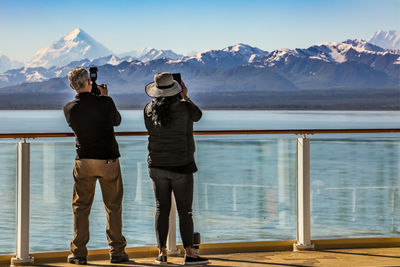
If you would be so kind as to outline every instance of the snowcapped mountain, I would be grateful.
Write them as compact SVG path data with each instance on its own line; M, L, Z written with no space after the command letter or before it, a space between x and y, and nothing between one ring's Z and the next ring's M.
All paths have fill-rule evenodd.
M232 46L227 47L221 50L207 50L199 53L195 56L189 57L184 57L181 62L186 62L197 65L203 65L226 69L234 67L251 63L257 59L259 59L268 54L268 52L262 50L245 44L239 43L239 44Z
M291 59L289 58L299 58L324 61L334 63L342 63L348 61L353 54L361 55L362 54L378 54L382 55L388 52L384 49L360 39L355 39L353 40L347 40L343 42L332 42L315 45L305 49L296 49L292 50L288 49L282 49L273 51L261 60L265 63L263 64L271 67L276 65L288 63Z
M391 30L387 31L379 30L368 40L368 42L379 46L386 49L400 49L400 30Z
M255 47L250 46L245 44L239 43L239 44L232 46L230 46L222 50L225 52L231 53L231 54L236 56L240 56L249 63L253 62L256 58L259 58L264 56L268 54L268 52Z
M148 48L143 49L138 56L138 60L145 62L162 58L166 58L170 59L175 60L182 58L184 56L175 53L171 50L158 50L150 47L146 47Z
M171 50L158 50L151 47L147 47L139 51L132 51L118 55L121 57L126 56L130 56L139 60L143 62L147 62L158 59L163 58L167 58L172 60L176 60L175 63L180 62L189 62L201 64L212 65L219 66L216 62L221 60L226 61L229 57L232 63L228 63L226 67L233 67L239 65L250 63L254 60L261 57L265 56L267 52L260 49L243 44L238 44L236 45L227 47L221 50L207 50L200 53L196 53L191 56L184 56L176 53ZM217 64L213 64L214 61Z
M366 51L373 52L385 52L385 49L380 46L374 44L370 42L360 39L352 39L354 40L349 39L341 43L351 45L353 49L359 52L368 52ZM347 50L349 49L351 48L347 48Z
M79 28L75 28L74 30L51 45L36 52L35 56L25 64L26 67L43 67L48 68L54 66L63 66L68 64L72 61L81 60L85 58L92 59L107 56L112 54L112 52L87 34L86 32Z
M206 104L217 107L222 103L229 108L236 108L229 100L240 105L244 102L248 103L244 107L270 107L309 108L307 101L315 101L317 109L324 108L333 103L334 108L343 108L343 101L347 101L347 107L354 108L353 102L358 100L358 108L362 109L367 106L371 108L398 109L398 96L400 80L400 49L387 49L376 44L358 39L318 44L306 48L280 49L269 52L242 43L217 50L207 50L192 56L181 56L170 50L159 50L149 47L145 48L140 51L133 51L115 56L77 27L72 33L56 42L51 46L38 52L36 57L27 66L17 69L12 69L0 74L0 106L9 108L14 99L22 99L21 106L26 109L24 99L38 98L38 107L51 107L48 100L58 98L61 107L65 101L65 96L73 93L68 86L67 74L73 67L80 66L86 68L96 65L99 69L99 82L106 82L117 101L125 101L127 107L132 107L132 101L136 101L139 108L148 100L143 91L144 85L153 80L153 75L159 71L180 72L194 94L203 95ZM383 37L379 39L391 40L392 44L396 42L394 37ZM258 106L253 104L258 101Z
M173 59L174 60L179 59L183 57L183 55L177 54L171 50L158 50L149 46L138 51L135 50L124 53L119 54L118 57L123 58L128 57L126 56L139 60L143 62L147 62L153 60L163 58Z
M123 62L129 62L137 61L133 58L128 56L128 57L121 58L111 55L108 56L98 58L90 60L88 59L84 59L77 61L73 61L66 65L62 66L53 66L49 68L39 67L21 67L23 68L9 70L2 74L0 74L0 87L7 86L15 85L20 83L29 82L40 82L48 80L52 78L65 77L72 68L77 67L82 67L87 69L91 66L117 65Z
M17 68L18 68L24 65L22 64L24 63L16 61L12 60L6 56L5 55L1 55L0 58L0 73L2 73L10 69Z
M218 50L208 50L191 57L181 57L170 50L158 50L149 47L137 52L138 58L131 56L122 58L111 55L94 59L79 59L63 66L54 66L49 68L37 67L27 67L10 70L0 75L0 88L26 82L40 82L55 78L65 78L70 69L77 66L88 67L93 65L99 67L99 77L105 81L112 81L113 85L126 93L130 90L130 86L138 86L152 80L152 75L158 71L181 72L184 77L198 84L203 88L213 88L223 90L250 88L257 90L258 82L269 83L268 90L291 89L313 89L343 87L354 88L383 87L394 86L400 82L400 54L393 50L386 50L380 47L359 39L319 44L303 49L279 49L269 53L258 48L243 44L234 45Z
M262 59L256 61L252 64L260 67L274 69L284 77L293 82L300 88L326 88L339 86L356 87L369 87L374 86L378 87L384 84L395 84L399 82L400 72L399 55L394 52L388 51L360 39L341 41L315 45L305 49L282 49L273 51Z

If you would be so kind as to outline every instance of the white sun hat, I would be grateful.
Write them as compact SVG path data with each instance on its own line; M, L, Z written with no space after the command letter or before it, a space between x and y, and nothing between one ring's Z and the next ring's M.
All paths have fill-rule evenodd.
M176 95L182 91L182 89L178 82L174 80L172 74L168 72L161 72L154 75L154 82L149 83L145 86L145 90L148 96L153 97L151 98L166 97Z

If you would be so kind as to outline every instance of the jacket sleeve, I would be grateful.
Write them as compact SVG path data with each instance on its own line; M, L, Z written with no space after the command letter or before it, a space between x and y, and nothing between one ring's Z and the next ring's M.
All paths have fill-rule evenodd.
M187 106L189 111L190 117L192 120L192 121L196 122L200 120L202 116L202 111L194 104L189 102L185 102Z
M150 103L148 103L144 108L144 113L143 111L145 126L148 131L151 129L151 125L152 123L151 118L148 114L148 110Z
M70 116L71 110L70 104L69 103L65 105L63 109L65 117L66 120L68 125L71 127L71 120Z
M110 116L112 123L113 126L119 126L121 122L121 116L115 105L115 104L111 97L106 97L108 98L109 108Z

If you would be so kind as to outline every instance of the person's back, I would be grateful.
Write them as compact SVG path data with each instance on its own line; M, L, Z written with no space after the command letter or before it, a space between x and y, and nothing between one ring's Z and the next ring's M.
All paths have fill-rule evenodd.
M77 152L77 159L87 158L96 159L114 159L120 157L117 144L114 133L114 126L118 126L121 122L121 118L111 98L107 96L95 96L88 92L79 93L74 100L70 102L64 107L64 111L67 122L74 132L76 136Z
M68 75L71 88L77 91L75 99L65 105L64 112L67 123L72 129L76 137L76 157L73 171L74 187L72 204L74 219L74 237L70 245L71 253L66 260L70 263L79 264L87 264L87 251L86 245L89 240L89 215L94 196L97 180L99 181L107 216L107 228L106 233L110 248L111 263L115 263L129 261L129 257L125 252L126 241L122 233L122 209L123 187L119 159L120 155L114 133L113 127L120 125L121 117L108 93L106 85L99 88L101 95L92 95L89 76L86 70L78 67L70 71Z
M195 146L193 136L193 122L200 120L202 113L198 107L188 102L177 99L171 103L169 111L170 120L166 127L162 127L156 126L152 120L152 106L150 102L145 108L145 124L149 134L149 143L148 147L149 153L148 160L149 166L155 166L159 167L164 166L181 166L194 161Z

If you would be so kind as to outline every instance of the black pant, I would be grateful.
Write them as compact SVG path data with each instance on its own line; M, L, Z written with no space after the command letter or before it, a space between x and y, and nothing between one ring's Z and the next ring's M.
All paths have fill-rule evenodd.
M166 243L169 226L169 219L171 204L171 192L174 192L179 218L179 224L183 245L185 248L193 246L193 225L192 212L193 190L193 174L183 174L169 171L157 168L150 168L149 171L153 182L153 186L155 194L157 208L155 218L155 227L157 240L159 248L166 248Z

